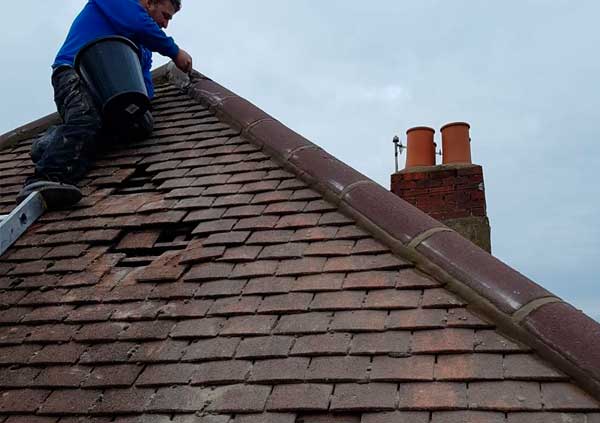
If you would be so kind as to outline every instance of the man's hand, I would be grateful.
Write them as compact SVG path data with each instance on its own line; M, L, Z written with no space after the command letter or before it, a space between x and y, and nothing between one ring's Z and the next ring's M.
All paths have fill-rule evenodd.
M174 62L177 67L182 71L188 74L191 72L192 68L192 58L185 50L181 49L180 48L178 55L175 57Z

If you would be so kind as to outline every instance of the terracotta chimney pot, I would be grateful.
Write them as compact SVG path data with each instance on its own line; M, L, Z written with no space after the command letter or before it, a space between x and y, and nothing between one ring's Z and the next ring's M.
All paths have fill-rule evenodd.
M435 129L428 127L415 127L407 130L407 153L406 168L410 168L420 166L435 166L435 146L434 139Z
M469 133L470 125L464 122L456 122L447 124L441 128L442 137L443 159L443 164L452 164L456 163L467 164L472 164L471 154L470 137Z

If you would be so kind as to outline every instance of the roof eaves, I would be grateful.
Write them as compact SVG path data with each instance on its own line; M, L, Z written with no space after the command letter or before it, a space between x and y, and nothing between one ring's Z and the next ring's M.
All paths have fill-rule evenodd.
M323 150L249 102L201 74L193 71L190 79L170 63L157 70L162 76L188 93L192 98L209 107L223 120L240 130L247 139L260 147L283 166L297 175L386 244L395 252L412 261L421 269L434 276L448 288L464 298L475 308L489 317L505 332L536 349L540 354L571 376L593 395L600 399L600 324L445 226Z

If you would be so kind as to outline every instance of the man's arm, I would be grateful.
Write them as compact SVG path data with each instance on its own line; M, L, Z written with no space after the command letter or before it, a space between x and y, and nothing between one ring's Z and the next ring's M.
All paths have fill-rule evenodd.
M131 39L135 42L143 45L152 51L157 52L174 60L178 67L177 61L180 54L180 49L172 38L167 36L137 0L92 0L101 11L114 26L116 31Z

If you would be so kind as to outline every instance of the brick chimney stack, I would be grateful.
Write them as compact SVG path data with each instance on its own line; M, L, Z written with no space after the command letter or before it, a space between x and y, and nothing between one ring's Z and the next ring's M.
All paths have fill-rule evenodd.
M391 176L391 191L456 231L490 253L491 250L490 227L486 212L486 205L482 166L472 164L469 131L470 127L468 123L458 122L445 125L441 130L442 136L443 161L441 165L435 165L435 154L434 129L426 127L411 128L407 132L407 155L406 168Z

